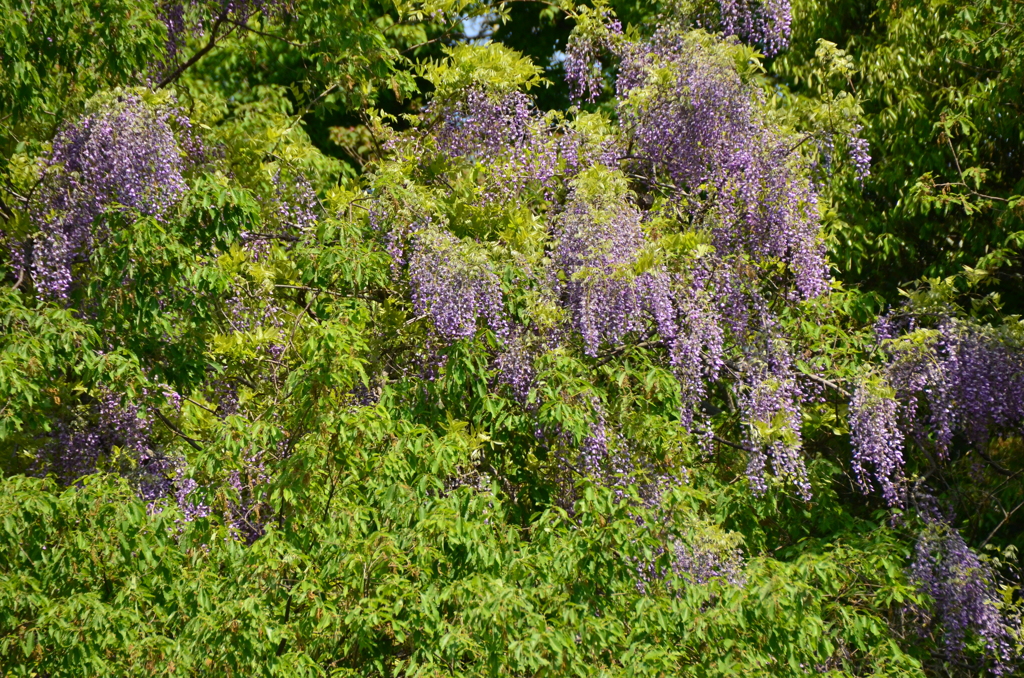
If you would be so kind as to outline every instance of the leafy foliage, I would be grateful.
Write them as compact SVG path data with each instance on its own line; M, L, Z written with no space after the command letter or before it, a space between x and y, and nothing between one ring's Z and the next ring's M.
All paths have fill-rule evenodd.
M988 16L943 5L923 28L912 21L925 5L884 8L863 44L854 15L840 12L842 39L821 26L830 7L774 3L549 5L539 26L518 6L439 2L102 2L4 5L0 93L2 266L0 362L0 666L6 675L693 675L1007 675L1017 670L1023 641L1015 556L1021 542L1024 353L1019 318L1006 314L998 291L1014 264L1016 199L1008 162L987 145L1012 136L1013 66L1020 56L1009 7ZM902 305L880 304L893 290L877 268L904 255L881 245L893 238L929 256L917 273L957 273L904 287ZM951 54L983 70L998 61L999 76L910 97ZM951 102L925 172L899 184L939 100ZM489 40L466 41L463 27L474 16L504 24ZM947 248L927 230L937 226L973 239ZM530 50L513 50L523 21L538 29ZM892 43L928 47L904 67ZM963 177L937 180L947 150Z

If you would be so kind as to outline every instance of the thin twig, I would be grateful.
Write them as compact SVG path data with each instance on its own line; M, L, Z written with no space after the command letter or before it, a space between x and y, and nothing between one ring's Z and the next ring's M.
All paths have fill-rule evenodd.
M388 295L382 290L377 290L365 293L349 294L338 293L327 289L296 285L284 284L275 284L274 287L278 288L293 289L316 293L324 293L338 298L351 299L360 299L380 302Z
M981 546L987 545L997 531L1006 523L1012 515L1024 505L1024 502L1020 502L1014 509L1007 513L1003 508L1004 517L1000 523L991 531Z
M628 349L639 348L646 348L656 346L662 343L660 340L647 340L634 344L626 345L612 350L597 357L598 361L594 367L601 367L608 362L614 357L623 353Z
M169 421L158 409L154 408L154 412L161 421L174 433L183 439L192 447L197 451L201 451L202 449L198 442L182 432Z
M304 48L311 47L320 41L318 40L308 44L296 43L279 36L264 32L254 28L244 23L229 19L226 19L227 22L237 27L261 36L274 39L285 43L291 46L299 48Z
M1003 467L994 460L986 453L979 448L974 448L974 450L980 456L998 473L1005 476L1013 476L1014 473Z
M277 234L267 233L249 232L246 237L274 240L282 240L288 242L299 242L300 238L296 236L287 234Z
M833 389L842 395L848 398L852 395L849 391L834 382L805 371L800 370L798 374L818 383Z
M732 442L722 438L716 435L712 434L711 437L714 441L736 449L738 449L750 453L756 453L756 450L750 448L741 444Z
M227 14L225 11L217 18L212 27L210 37L206 45L201 48L189 59L167 76L157 85L156 89L161 89L178 79L187 69L196 63L211 50L216 45L218 37L217 33L220 27L227 19ZM233 27L222 37L226 37L235 28Z
M216 414L216 411L186 396L182 396L183 399L203 409L212 414Z
M960 165L957 152L952 144L950 136L946 135L946 139L953 155L954 161L960 177L961 181L960 185L967 189L971 194L977 197L1004 202L1009 202L1008 199L982 194L971 188L968 184ZM956 184L946 183L936 185L936 187L950 187L958 185Z

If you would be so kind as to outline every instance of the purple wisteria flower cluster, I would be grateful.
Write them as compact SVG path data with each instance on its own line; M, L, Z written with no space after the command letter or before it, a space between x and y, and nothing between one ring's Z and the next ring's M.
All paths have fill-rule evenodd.
M270 15L282 9L284 3L280 0L156 0L156 10L158 18L164 23L167 33L167 38L164 58L158 63L152 65L152 71L161 76L168 74L175 68L182 57L186 41L191 37L198 37L206 30L225 23L237 25L244 25L253 17L259 13Z
M878 482L884 498L890 506L902 505L900 481L904 462L904 437L899 418L900 405L892 389L883 384L865 382L857 387L850 404L850 418L851 440L854 452L852 466L859 485L866 495L871 491L871 475Z
M302 233L314 227L317 221L317 209L318 203L316 193L312 184L307 177L298 172L290 172L285 176L279 169L273 176L274 195L272 199L273 210L277 219L285 231Z
M50 297L65 298L73 281L72 265L87 255L96 237L103 234L102 215L111 210L133 210L159 219L171 210L188 188L184 179L185 159L176 139L175 126L180 125L183 117L171 107L152 107L135 94L122 94L96 111L62 127L53 141L51 150L44 159L44 173L32 214L40 232L33 247L33 279L37 289Z
M707 433L708 420L701 407L724 367L727 342L732 338L748 346L781 344L777 324L759 290L759 266L789 271L779 282L789 287L787 301L818 296L829 286L816 195L805 159L768 120L755 90L741 80L728 56L712 44L665 29L646 42L613 41L621 62L617 87L619 115L626 139L596 145L570 127L557 127L539 114L526 94L489 92L474 86L427 111L436 124L426 127L440 156L452 161L445 187L468 177L487 205L495 208L536 190L555 207L547 217L548 255L530 284L547 290L565 319L556 344L578 337L586 355L599 359L632 342L663 348L680 387L682 425L696 434ZM448 342L474 335L481 317L511 343L494 358L495 380L510 387L515 398L525 403L534 378L532 346L540 346L535 327L506 324L498 282L484 260L468 263L465 245L417 208L403 218L383 201L371 208L371 222L383 233L396 267L408 266L415 313L432 318L442 340ZM794 483L803 497L811 495L801 454L802 392L786 349L777 347L760 352L747 350L735 365L743 413L749 425L750 477L755 492L764 492L769 472ZM643 207L629 194L627 176L667 195L667 206ZM679 229L680 255L656 254L666 229ZM582 450L600 456L600 435L594 434ZM598 47L578 43L579 59L590 60ZM578 87L588 87L580 70ZM418 137L420 151L431 146ZM651 220L661 220L651 234Z
M616 154L614 147L588 145L582 137L567 129L558 129L536 109L531 96L518 92L494 93L473 86L461 97L438 106L434 112L441 122L431 133L442 155L474 164L477 169L486 169L482 202L502 204L521 199L532 190L539 190L544 199L551 199L564 182L584 168L599 163L614 166Z
M790 0L717 0L717 23L712 11L702 23L717 26L725 36L735 36L744 42L760 47L766 56L773 57L788 48L792 29L792 10Z
M527 342L526 337L521 333L510 337L506 342L506 348L494 360L494 366L496 373L495 382L506 386L510 391L513 397L521 403L527 403L530 390L534 383L536 373L533 366L534 354Z
M880 389L865 385L858 388L851 403L851 435L854 448L854 469L863 488L869 490L868 467L890 506L902 505L904 446L907 439L929 450L937 461L947 460L955 436L960 434L967 443L983 453L994 435L1021 431L1024 426L1024 351L1012 337L1004 331L950 318L941 322L935 330L920 330L898 338L889 323L880 328L880 339L887 339L890 355L883 377L887 387Z
M602 21L599 33L582 33L578 30L572 33L566 46L564 64L565 78L569 86L570 96L577 101L594 102L603 90L604 83L602 55L614 51L614 36L623 34L621 23L616 19L611 19L606 24Z
M673 195L695 221L708 227L720 254L745 252L757 262L777 259L786 262L795 276L797 290L806 298L820 295L827 287L828 276L818 214L818 198L810 179L806 160L795 149L791 139L778 133L764 118L757 92L743 82L727 58L692 38L662 30L647 43L624 43L617 87L624 129L633 130L628 145L640 175L648 176L653 185L671 184Z
M595 357L602 345L620 347L631 333L640 340L656 331L668 350L670 363L683 390L683 422L688 425L692 420L695 407L706 394L706 385L716 379L722 364L724 334L718 304L711 290L709 270L698 263L685 275L660 267L637 274L634 269L648 239L641 225L642 214L620 196L586 196L575 194L558 220L553 235L557 243L552 257L563 280L561 297L571 317L572 328L583 340L586 353Z
M801 435L802 416L800 408L803 392L793 369L791 354L779 339L768 339L768 348L763 356L747 356L745 375L746 386L741 392L741 406L750 431L748 442L752 449L748 464L747 475L754 493L761 494L767 491L767 463L770 459L774 476L792 483L805 500L811 499L811 489L801 451L802 442Z
M969 634L975 634L983 641L992 664L989 668L994 675L1005 675L1014 669L1013 633L1009 622L999 609L1000 596L996 588L994 572L967 545L957 530L942 520L931 517L918 537L909 573L922 592L927 594L933 601L930 611L919 610L926 623L924 630L935 629L941 634L946 658L952 660L962 658Z
M412 252L409 263L414 309L418 315L430 317L439 334L450 342L473 336L476 332L478 318L485 318L490 328L502 337L508 333L508 324L504 314L500 281L486 260L470 251L466 244L448 232L428 228L412 234Z
M871 163L870 146L868 141L859 135L863 128L860 124L852 129L847 141L848 153L853 166L855 175L862 184L870 175L870 167Z
M210 514L209 508L190 497L198 485L186 475L187 466L184 459L168 456L155 441L152 430L153 420L135 404L127 403L116 393L105 391L76 416L66 416L57 420L50 438L39 451L34 462L34 472L40 475L52 475L62 484L69 485L105 466L117 468L133 487L139 498L149 503L152 510L159 510L159 502L168 498L179 506L187 521ZM170 391L164 395L174 405L181 397Z
M150 425L148 419L140 415L136 405L122 405L120 398L112 393L106 393L90 406L85 417L77 421L71 418L58 420L50 440L39 453L36 461L38 474L54 474L62 484L71 484L83 476L95 472L99 463L117 448L131 456L145 462L153 458L149 433Z
M573 328L582 336L588 354L594 356L602 344L618 345L630 332L640 332L645 328L644 317L649 297L648 292L653 276L647 274L636 277L631 269L646 240L640 224L641 216L638 210L623 201L614 199L607 201L577 197L571 201L559 219L554 233L557 243L552 258L565 279L564 302L571 312Z

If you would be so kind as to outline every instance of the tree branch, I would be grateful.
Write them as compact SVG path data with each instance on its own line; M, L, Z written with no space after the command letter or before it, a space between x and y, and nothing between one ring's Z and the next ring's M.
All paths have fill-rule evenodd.
M727 446L753 454L757 451L744 445L726 440L712 433L711 437L714 441Z
M981 449L976 447L974 450L984 460L999 474L1010 477L1015 474L1002 466Z
M159 409L154 408L154 412L157 416L171 431L184 440L197 451L201 451L202 449L198 442L185 434L172 424L162 413Z
M810 373L800 370L798 374L820 384L831 388L847 398L851 397L852 394L847 390L834 382Z
M161 89L178 79L186 70L196 63L211 50L216 45L218 37L218 30L227 20L227 13L225 10L216 20L211 29L210 38L206 45L201 48L188 60L181 65L159 83L155 89ZM225 36L235 29L233 25Z

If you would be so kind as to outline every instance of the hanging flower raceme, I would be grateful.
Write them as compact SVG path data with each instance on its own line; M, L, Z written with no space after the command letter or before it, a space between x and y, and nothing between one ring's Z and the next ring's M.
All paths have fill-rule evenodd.
M792 141L766 122L758 93L741 79L725 55L694 39L664 30L645 43L623 43L618 90L623 127L631 131L629 143L633 164L657 186L671 183L671 193L696 222L709 227L720 255L746 253L758 261L780 260L789 265L799 292L805 299L820 294L827 288L827 274L815 190L809 179L809 169Z
M710 27L716 27L726 36L735 36L744 42L761 48L765 55L769 57L774 56L788 48L791 34L792 12L790 0L717 0L717 18L714 11L709 12L702 21Z
M976 634L983 642L992 663L991 672L996 676L1010 673L1014 667L1013 634L1009 620L1005 619L1000 611L1000 595L996 589L994 572L967 545L957 530L947 523L933 517L928 517L924 528L918 537L909 573L917 583L920 590L932 599L933 605L929 611L921 610L927 626L939 631L943 640L946 659L955 660L962 656L970 634Z
M280 0L155 0L157 15L166 28L167 36L164 58L157 63L151 65L151 72L160 79L174 72L185 53L185 47L189 38L196 38L216 25L227 21L235 25L246 25L252 17L260 13L269 18L284 9L284 3Z
M901 490L905 485L903 447L907 439L930 450L938 461L947 460L955 435L962 435L965 441L983 453L993 437L1005 432L1020 431L1024 423L1024 352L1008 330L995 330L959 320L947 319L934 330L921 330L900 338L881 328L879 340L888 339L889 360L883 369L882 386L869 382L857 388L852 401L850 421L855 471L865 492L870 489L870 477L877 482L890 506L902 505Z
M750 431L748 440L751 450L747 471L747 475L755 494L763 494L767 489L767 466L770 459L773 476L793 484L805 500L811 499L811 487L807 477L802 451L802 438L801 434L802 416L800 408L803 393L792 367L792 357L780 340L768 338L768 347L763 356L751 356L747 358L747 383L741 395L741 406Z
M463 95L437 105L438 127L433 133L437 148L444 157L470 163L477 169L483 169L481 199L484 204L505 204L521 199L532 191L538 191L543 199L552 199L556 190L584 168L597 163L614 166L615 149L600 145L588 145L583 137L567 127L558 127L537 110L531 97L521 92L491 93L475 86L469 88Z
M184 159L173 129L183 118L173 107L152 107L135 94L124 94L74 122L63 126L53 141L51 152L45 157L44 175L32 215L41 231L33 246L33 277L37 290L51 297L65 297L72 283L72 265L87 254L103 227L98 218L110 210L132 210L158 219L167 214L188 189L183 177Z
M866 382L857 387L850 405L850 419L851 439L854 450L852 466L859 485L866 494L870 491L872 475L880 486L883 496L890 506L902 505L901 489L899 485L904 463L904 436L899 422L900 404L895 397L895 392L884 384Z
M573 31L566 46L564 63L565 77L569 87L570 95L574 100L592 102L600 95L604 86L603 67L601 55L614 50L614 37L622 34L622 24L615 18L605 23L603 13L596 21L591 21L589 26L582 26L578 18L577 29ZM586 17L595 18L592 12Z
M628 333L642 331L645 326L645 309L649 302L648 292L654 277L650 274L635 276L631 269L645 240L640 224L640 213L623 200L611 200L604 204L594 199L579 196L572 200L560 218L554 234L558 243L554 253L554 261L565 280L563 300L571 314L573 328L582 336L588 355L596 355L601 343L619 345Z
M412 254L409 260L409 271L414 309L418 315L430 317L440 335L450 343L476 334L478 317L485 318L490 328L501 336L507 335L508 327L504 314L500 282L482 255L475 256L467 245L449 233L431 227L412 234Z

